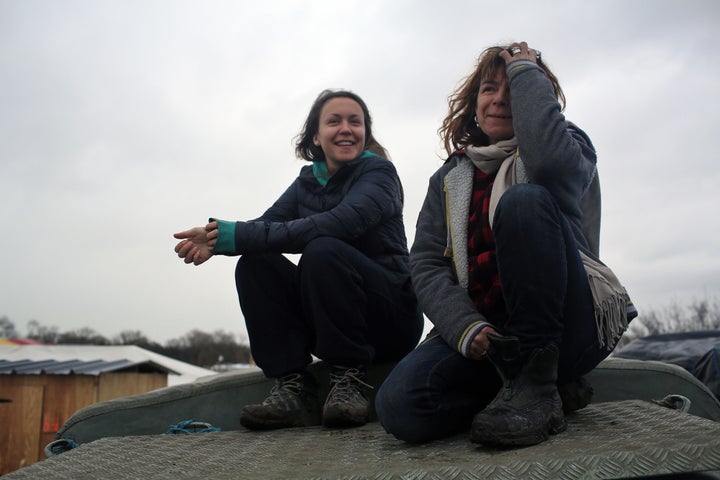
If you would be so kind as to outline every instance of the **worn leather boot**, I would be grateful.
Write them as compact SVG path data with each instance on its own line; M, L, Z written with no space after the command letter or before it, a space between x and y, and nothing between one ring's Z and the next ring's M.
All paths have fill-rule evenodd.
M567 414L585 408L592 400L594 389L585 377L580 377L575 380L557 385L563 408L563 412Z
M537 444L547 440L549 434L555 434L564 431L567 426L563 412L562 404L556 384L557 378L558 348L553 344L534 350L525 358L520 354L519 341L516 337L504 337L488 335L491 345L488 356L503 380L503 386L491 403L474 417L471 430L471 441L494 446L525 446Z
M301 371L278 378L268 397L260 404L247 405L241 410L240 423L247 428L257 430L320 425L320 408L317 382L311 374L305 371Z

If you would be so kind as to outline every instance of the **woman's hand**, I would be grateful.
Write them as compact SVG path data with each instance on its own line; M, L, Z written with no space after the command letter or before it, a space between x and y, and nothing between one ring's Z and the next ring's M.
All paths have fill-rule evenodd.
M186 264L192 263L197 266L205 262L213 255L212 250L217 241L218 230L217 227L217 222L212 222L203 227L195 227L179 233L175 233L174 237L181 240L175 247L174 251L183 259Z
M541 55L539 51L529 48L527 43L523 41L523 42L511 44L508 50L503 51L499 54L505 61L508 65L511 61L518 60L529 60L536 64Z
M478 360L485 358L490 347L490 343L488 338L488 334L492 334L497 336L501 336L493 327L487 326L478 333L473 340L470 347L470 358Z

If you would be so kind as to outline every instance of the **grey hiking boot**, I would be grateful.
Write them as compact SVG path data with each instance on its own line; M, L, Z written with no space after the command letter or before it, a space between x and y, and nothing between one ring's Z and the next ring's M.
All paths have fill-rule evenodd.
M365 392L373 387L366 382L366 373L363 367L353 368L333 366L330 375L330 382L331 388L323 408L323 424L328 427L349 427L365 425L368 421L369 402Z
M320 407L317 393L318 389L317 380L310 374L303 371L286 375L276 380L276 384L272 389L269 396L260 404L247 405L241 410L240 423L247 428L256 430L261 429L273 429L320 425Z

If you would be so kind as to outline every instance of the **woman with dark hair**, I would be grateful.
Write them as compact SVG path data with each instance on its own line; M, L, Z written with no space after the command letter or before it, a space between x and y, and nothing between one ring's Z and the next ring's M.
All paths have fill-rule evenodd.
M353 92L325 90L318 96L296 141L296 155L313 164L303 167L297 179L264 214L255 220L234 222L212 219L208 225L177 233L176 253L187 263L201 264L214 255L241 255L236 268L236 284L255 362L267 377L276 379L276 386L261 404L244 406L241 413L241 424L255 430L323 424L330 427L362 426L368 419L368 405L366 367L371 361L398 361L417 344L424 324L410 281L407 245L402 214L402 187L396 171L372 133L372 122L366 103ZM314 355L331 365L331 389L321 410L317 381L306 368ZM301 253L297 266L282 254Z
M594 147L586 134L563 116L565 98L556 78L536 51L522 42L483 50L477 66L449 99L449 111L439 131L450 158L433 176L419 218L410 257L412 281L422 309L434 326L427 339L396 366L375 397L378 416L385 429L401 440L420 443L470 429L472 442L504 446L536 444L567 428L564 413L587 405L592 391L582 377L608 355L636 313L624 288L599 258L600 199Z

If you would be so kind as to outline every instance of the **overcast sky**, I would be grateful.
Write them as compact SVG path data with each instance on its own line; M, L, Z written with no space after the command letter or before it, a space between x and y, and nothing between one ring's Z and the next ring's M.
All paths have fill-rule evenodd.
M351 89L366 99L374 119L374 131L390 152L406 190L405 222L410 243L429 177L441 164L442 151L436 131L445 113L447 97L472 68L482 48L522 39L538 50L559 78L568 99L566 116L586 130L597 148L604 200L601 256L616 272L641 310L718 296L720 288L718 113L720 109L719 3L715 0L641 1L574 1L388 0L304 1L0 0L0 251L0 311L23 332L29 319L66 331L89 326L109 338L125 330L139 330L158 343L183 336L194 328L209 332L223 330L247 337L233 284L234 258L217 257L200 267L187 266L173 253L173 232L203 224L209 216L239 221L259 216L292 181L304 163L294 157L293 142L316 95L326 87Z

